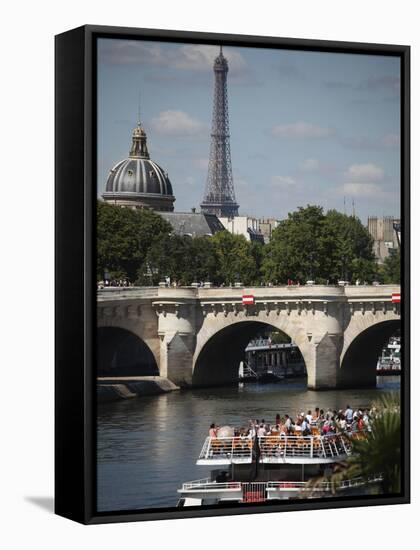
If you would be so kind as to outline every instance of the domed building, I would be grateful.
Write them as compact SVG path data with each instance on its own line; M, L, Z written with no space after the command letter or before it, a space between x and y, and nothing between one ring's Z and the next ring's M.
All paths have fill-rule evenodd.
M105 191L102 196L105 201L117 205L134 209L141 208L147 208L159 211L173 212L175 199L168 175L160 166L150 159L147 147L147 136L142 126L139 122L132 134L132 144L128 158L120 161L111 169L107 181Z

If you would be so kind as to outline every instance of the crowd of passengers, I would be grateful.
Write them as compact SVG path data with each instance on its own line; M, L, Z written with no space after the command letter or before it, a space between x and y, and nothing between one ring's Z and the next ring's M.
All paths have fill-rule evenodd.
M212 423L209 430L209 436L212 438L225 437L233 437L249 438L269 436L304 435L302 436L336 434L342 432L371 431L371 412L367 409L361 409L353 410L349 404L345 410L333 410L329 407L325 413L324 410L317 407L314 411L308 410L306 414L303 412L299 413L294 419L287 414L282 417L277 413L275 421L272 425L264 420L249 420L248 426L239 428L220 427Z

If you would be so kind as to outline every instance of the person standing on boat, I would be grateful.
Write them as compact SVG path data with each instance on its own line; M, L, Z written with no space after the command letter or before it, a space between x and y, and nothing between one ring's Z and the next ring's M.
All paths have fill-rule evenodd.
M212 423L209 430L209 437L213 439L217 438L217 428L214 423Z
M263 423L261 423L257 431L258 438L259 437L263 437L267 434L266 429Z
M301 426L302 434L303 436L307 436L311 434L310 423L307 417L305 417L302 422Z
M353 411L348 403L345 413L345 417L348 425L351 425L353 421Z

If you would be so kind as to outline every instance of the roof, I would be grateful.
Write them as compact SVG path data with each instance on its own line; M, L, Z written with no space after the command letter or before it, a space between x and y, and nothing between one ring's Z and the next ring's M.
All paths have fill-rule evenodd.
M147 193L173 196L172 187L168 175L164 172L160 166L150 159L140 158L129 158L121 161L114 166L109 174L104 195L113 194L120 195L126 193L130 193L149 194Z
M190 235L194 237L210 236L225 229L223 225L215 214L211 214L191 212L190 213L178 212L158 212L162 217L171 224L175 233L181 235Z

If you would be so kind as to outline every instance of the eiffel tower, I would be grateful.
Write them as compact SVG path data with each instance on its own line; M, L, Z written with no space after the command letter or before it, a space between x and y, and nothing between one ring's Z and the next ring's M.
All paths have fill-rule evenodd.
M208 174L204 197L201 207L202 212L230 218L238 215L239 206L236 201L233 183L230 149L229 120L228 111L227 83L228 63L223 54L221 45L220 52L214 63L214 72L215 78L214 91L213 114L210 152Z

